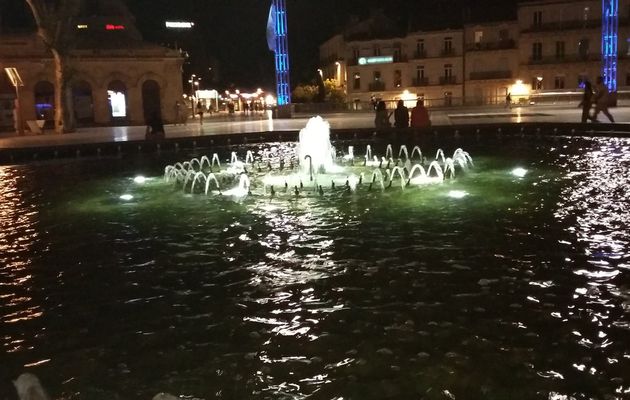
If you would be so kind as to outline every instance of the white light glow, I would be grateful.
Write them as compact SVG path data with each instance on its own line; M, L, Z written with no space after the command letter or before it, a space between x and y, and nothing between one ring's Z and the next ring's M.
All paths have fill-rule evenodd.
M274 96L273 96L269 94L265 97L265 103L268 105L274 105L276 104L276 100L275 100Z
M108 93L111 107L112 117L119 118L123 118L127 116L126 111L126 97L124 93L119 92L115 92L111 90L108 90Z
M181 21L166 21L164 25L168 28L177 29L190 29L195 26L193 22Z
M449 190L448 196L452 198L459 199L466 197L469 194L465 191L459 190L451 190L450 192Z
M526 169L519 167L512 169L512 174L517 177L521 178L525 176L526 175L528 171Z
M121 199L119 200L128 201L133 200L133 196L129 194L124 194L119 197Z
M146 182L146 178L143 176L137 176L134 178L134 182L138 184L142 184Z

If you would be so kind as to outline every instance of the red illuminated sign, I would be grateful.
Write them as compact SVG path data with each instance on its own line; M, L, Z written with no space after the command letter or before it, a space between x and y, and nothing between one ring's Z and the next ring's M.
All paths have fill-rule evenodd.
M124 25L118 25L110 24L106 24L105 27L105 29L110 31L117 30L123 30L125 29Z

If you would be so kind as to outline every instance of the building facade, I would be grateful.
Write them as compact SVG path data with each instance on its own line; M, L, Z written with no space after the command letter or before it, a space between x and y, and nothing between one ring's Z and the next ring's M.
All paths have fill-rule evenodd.
M593 81L602 74L602 0L539 0L516 4L517 20L466 24L458 29L410 32L395 38L380 38L367 34L363 40L349 40L342 34L335 40L336 54L341 54L337 60L322 57L321 64L342 63L348 72L348 101L364 102L377 98L394 101L398 99L423 98L430 105L481 104L496 104L504 102L509 92L513 101L552 99L579 94L585 80ZM630 0L619 0L619 17L617 79L620 91L625 91L630 84ZM323 55L332 43L327 41L319 49ZM345 38L341 46L339 37Z
M149 116L159 113L166 122L175 120L175 101L182 99L183 90L181 74L183 59L178 51L144 42L134 25L133 18L128 12L125 6L116 1L106 2L91 2L92 10L86 10L86 16L77 18L75 40L69 61L71 68L70 78L75 116L80 125L144 124ZM9 125L7 107L15 97L15 89L9 84L3 68L15 68L20 76L24 86L20 88L20 104L22 117L25 121L42 119L50 121L54 118L54 95L55 91L54 66L52 55L35 33L23 35L3 35L0 41L0 70L3 76L0 80L0 94L5 111L2 124Z

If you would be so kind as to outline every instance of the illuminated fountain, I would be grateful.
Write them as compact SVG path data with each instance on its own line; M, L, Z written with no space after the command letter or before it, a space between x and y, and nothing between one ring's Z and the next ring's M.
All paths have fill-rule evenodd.
M361 190L400 188L440 183L447 179L455 179L456 169L463 171L473 166L472 157L462 149L458 149L448 158L442 149L438 149L434 160L427 160L419 146L414 146L410 154L406 145L401 145L396 154L391 144L386 147L385 156L374 155L371 145L367 145L363 156L355 156L356 146L349 146L346 153L337 158L337 151L330 141L330 125L319 116L309 120L305 128L300 131L294 159L274 158L270 151L263 151L257 158L251 150L246 152L245 161L241 161L237 152L231 152L229 162L222 164L217 153L210 157L206 156L167 166L164 172L164 179L181 187L185 193L222 195L241 198L250 194L268 196L287 195L291 196L308 195L322 195L327 192L344 191L355 192Z

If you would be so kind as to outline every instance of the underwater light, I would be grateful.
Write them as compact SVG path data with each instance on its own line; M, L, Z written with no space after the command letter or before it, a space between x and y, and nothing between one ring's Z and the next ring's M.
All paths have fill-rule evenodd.
M134 178L134 182L138 184L142 184L146 182L146 178L143 176L137 176Z
M469 194L465 191L459 190L451 190L450 192L449 190L448 196L452 198L459 199L463 198Z
M128 201L133 200L133 196L129 194L124 194L119 197L119 198L124 201Z
M528 171L526 169L519 167L512 169L512 174L517 177L521 178L525 176L526 175Z

